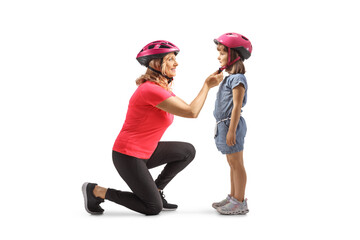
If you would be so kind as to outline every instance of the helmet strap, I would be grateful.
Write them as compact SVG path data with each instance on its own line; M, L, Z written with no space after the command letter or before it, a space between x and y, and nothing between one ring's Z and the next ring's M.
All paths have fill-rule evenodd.
M230 66L231 54L231 49L232 48L228 47L228 58L227 65Z
M237 61L241 59L242 58L238 57L237 58L230 62L230 59L228 59L228 63L226 65L219 68L218 73L220 73L225 69L229 68L231 66Z
M163 74L159 71L152 68L153 67L148 66L148 68L152 71L157 73L168 79L168 84L170 84L173 80L172 76L171 78Z

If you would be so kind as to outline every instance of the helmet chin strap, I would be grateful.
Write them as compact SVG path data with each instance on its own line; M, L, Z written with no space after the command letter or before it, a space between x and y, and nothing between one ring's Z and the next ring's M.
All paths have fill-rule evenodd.
M237 58L230 62L230 58L231 54L230 52L230 48L228 48L228 60L226 65L219 68L218 73L220 73L225 69L226 69L232 65L237 61L241 59L239 55Z
M159 71L152 68L153 67L148 66L148 68L154 72L155 72L163 76L168 79L168 84L170 84L173 80L172 76L171 78L163 74Z

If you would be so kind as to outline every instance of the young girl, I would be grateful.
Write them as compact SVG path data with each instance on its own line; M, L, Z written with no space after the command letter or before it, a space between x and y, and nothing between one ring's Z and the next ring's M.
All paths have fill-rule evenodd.
M228 215L231 214L245 214L249 212L247 204L247 199L244 199L246 180L246 174L243 162L243 151L244 139L247 129L245 119L241 116L242 108L247 103L247 82L244 75L245 69L243 61L251 56L252 46L249 40L245 37L236 33L227 33L214 40L217 45L217 49L219 53L218 59L221 65L219 72L225 69L229 74L220 84L215 105L214 116L216 118L215 141L218 150L224 154L226 154L227 160L230 166L231 192L225 199L212 205L219 213Z

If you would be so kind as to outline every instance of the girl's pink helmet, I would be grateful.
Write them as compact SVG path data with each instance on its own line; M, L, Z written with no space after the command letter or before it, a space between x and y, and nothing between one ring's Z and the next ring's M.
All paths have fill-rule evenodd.
M159 41L154 41L148 44L144 47L142 49L138 54L136 58L140 64L144 66L149 67L149 62L153 59L162 58L169 53L174 52L175 56L180 50L180 49L169 41L161 40L157 40Z
M236 33L225 33L218 38L213 41L217 44L222 44L229 48L231 48L238 52L242 60L248 59L251 55L252 49L252 45L250 41L244 36L240 34Z

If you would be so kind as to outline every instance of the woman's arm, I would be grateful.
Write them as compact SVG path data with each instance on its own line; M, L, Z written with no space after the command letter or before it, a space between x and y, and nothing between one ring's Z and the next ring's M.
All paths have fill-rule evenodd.
M217 86L221 82L223 78L223 74L215 72L208 77L205 82L202 88L196 98L189 104L188 104L178 97L171 97L158 104L156 107L162 110L175 115L183 117L192 118L196 118L199 114L203 106L208 94L209 90L213 87Z
M226 142L228 146L232 146L236 144L236 129L240 119L241 113L241 109L244 96L245 92L245 87L241 84L233 88L233 107L232 111L230 124L226 139Z

